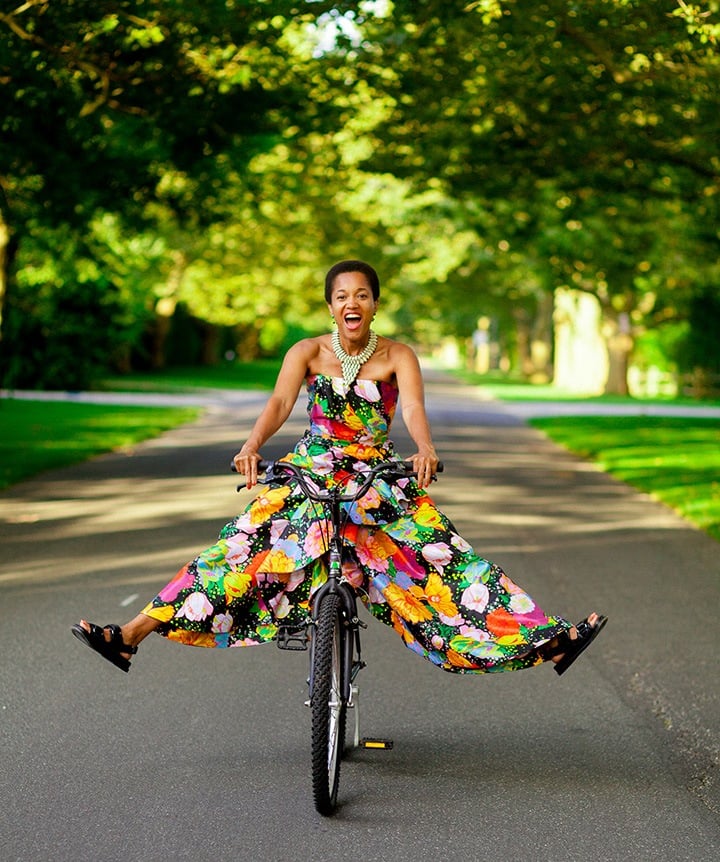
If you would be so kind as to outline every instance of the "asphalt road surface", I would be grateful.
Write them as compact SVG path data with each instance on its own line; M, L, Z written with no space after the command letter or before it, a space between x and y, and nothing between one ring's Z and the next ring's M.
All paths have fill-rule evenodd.
M481 400L475 390L437 381L428 387L429 410L446 470L432 495L479 552L503 566L545 609L578 620L595 608L611 619L602 635L565 676L557 677L550 668L486 676L454 676L435 669L404 648L394 633L371 619L363 641L368 667L359 678L361 733L394 739L392 751L356 751L342 766L339 812L333 818L320 818L313 809L309 771L309 712L304 706L307 656L265 647L222 651L185 648L153 636L145 642L126 676L75 641L69 628L81 615L101 624L130 617L249 500L226 469L257 411L257 403L211 407L201 420L136 448L37 477L0 495L0 862L103 862L331 860L438 860L556 862L648 860L707 862L720 858L719 692L716 662L720 547L666 509L560 450L501 406ZM282 453L305 426L301 409L264 453L269 457ZM394 437L403 455L411 451L399 419Z

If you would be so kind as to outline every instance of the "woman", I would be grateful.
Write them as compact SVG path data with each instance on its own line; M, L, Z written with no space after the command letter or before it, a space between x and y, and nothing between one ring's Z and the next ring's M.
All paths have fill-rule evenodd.
M358 588L371 614L395 628L407 646L443 669L458 673L514 670L552 660L558 673L564 672L597 635L607 620L594 613L574 627L560 617L549 616L497 566L477 556L425 492L439 464L424 406L423 382L417 357L409 346L374 334L371 327L379 301L379 279L372 266L351 259L334 265L326 276L325 297L336 327L333 334L304 339L287 351L273 393L233 462L250 489L257 484L261 448L288 418L304 381L307 387L310 428L286 459L311 470L320 484L339 483L358 469L395 456L388 434L399 395L404 422L418 450L411 457L418 478L378 484L353 507L344 535L353 552L343 574ZM218 542L184 567L134 619L122 626L99 627L84 620L72 627L76 637L126 672L139 643L153 630L182 643L200 646L240 646L272 641L279 623L300 625L307 619L310 597L322 582L325 523L319 511L303 497L296 484L269 487L221 531Z

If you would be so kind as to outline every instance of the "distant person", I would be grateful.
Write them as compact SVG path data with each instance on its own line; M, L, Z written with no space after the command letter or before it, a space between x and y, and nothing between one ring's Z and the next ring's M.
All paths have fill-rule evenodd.
M273 392L233 463L251 488L257 484L261 448L287 421L304 381L307 389L309 428L285 459L312 471L316 483L328 486L381 461L398 458L387 435L400 397L403 419L418 450L410 458L418 477L379 483L351 508L344 535L353 559L343 574L358 590L371 614L394 628L408 647L444 670L460 673L483 673L527 668L549 661L562 674L601 631L607 618L594 613L575 626L559 616L548 615L496 565L478 556L433 503L426 490L439 464L425 410L422 376L417 358L410 346L375 334L371 328L379 300L379 279L373 267L361 261L347 260L333 265L325 279L325 298L336 327L333 333L300 340L286 355ZM222 530L217 542L186 566L126 625L94 625L83 620L71 628L75 636L125 672L141 641L153 631L184 644L209 647L247 646L273 641L279 623L302 626L308 620L311 598L323 581L326 526L323 512L305 499L295 480L288 485L270 485Z

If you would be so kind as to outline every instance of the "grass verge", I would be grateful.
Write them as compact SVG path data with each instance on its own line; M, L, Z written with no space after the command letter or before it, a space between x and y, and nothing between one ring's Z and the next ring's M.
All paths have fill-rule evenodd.
M197 417L200 411L196 409L133 407L5 399L0 401L0 489L45 470L70 465L101 453L135 444Z
M225 363L217 366L178 368L170 368L155 372L148 372L118 376L102 380L96 388L108 391L141 392L180 392L208 388L235 389L255 389L268 390L273 388L282 360L272 360L261 360L245 363L241 362Z
M681 515L716 539L720 541L720 420L708 419L635 416L566 417L533 419L530 424L544 431L550 438L578 455L594 460L608 473L670 506Z
M450 372L466 383L479 386L495 399L506 401L547 401L616 404L657 404L683 406L720 406L720 400L706 399L700 400L687 397L677 397L663 396L638 398L627 395L607 395L587 396L565 390L551 384L532 384L522 380L513 380L505 376L497 376L493 374L483 375L461 370Z

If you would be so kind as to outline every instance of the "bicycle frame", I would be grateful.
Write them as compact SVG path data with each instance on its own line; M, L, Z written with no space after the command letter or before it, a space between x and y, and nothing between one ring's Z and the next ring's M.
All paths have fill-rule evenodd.
M327 579L311 598L310 619L306 625L289 627L278 624L277 645L283 649L306 650L310 644L309 698L305 703L312 709L312 759L313 791L316 810L326 816L334 813L337 802L340 762L344 748L347 708L355 707L355 745L371 748L393 748L390 740L360 740L355 679L365 664L361 657L360 629L367 627L358 617L357 595L354 588L343 576L343 503L353 504L366 494L377 477L397 478L413 474L413 462L384 461L358 474L359 484L350 492L345 485L319 489L311 481L311 475L290 461L260 462L257 468L266 474L262 484L287 483L292 477L296 480L306 498L322 505L330 522L327 552L328 564Z

